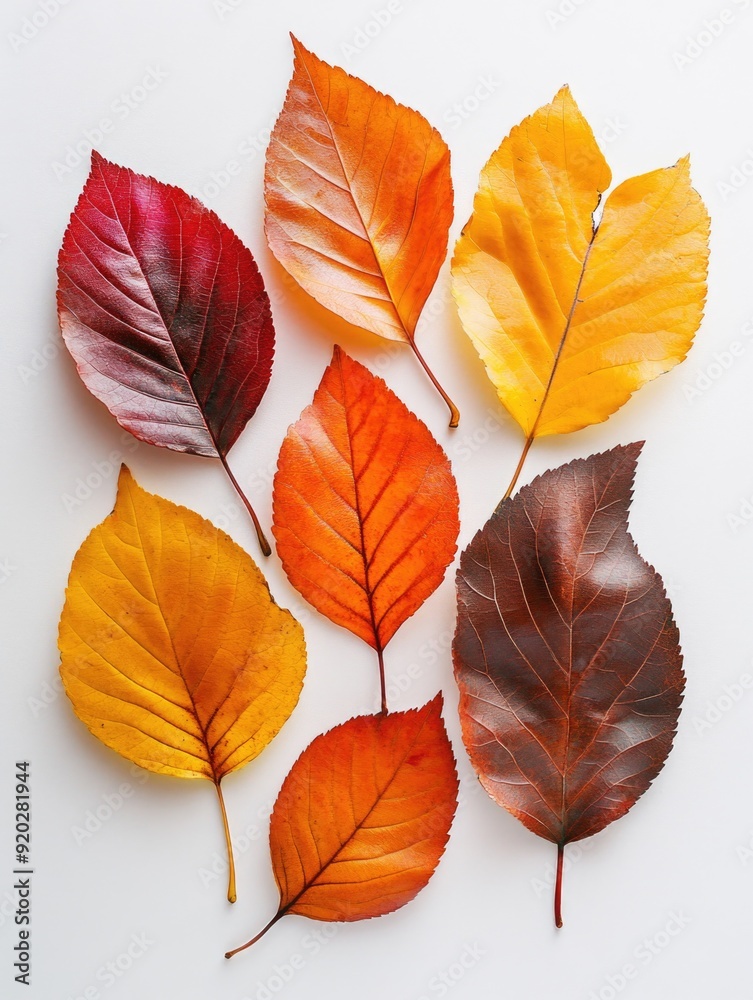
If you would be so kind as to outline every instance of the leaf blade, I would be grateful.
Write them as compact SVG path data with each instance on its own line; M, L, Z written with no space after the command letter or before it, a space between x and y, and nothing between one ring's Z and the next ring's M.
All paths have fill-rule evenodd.
M182 777L207 779L216 783L255 757L274 737L297 703L305 670L305 647L301 628L291 615L274 604L263 577L249 556L227 536L198 515L141 489L123 466L115 509L85 540L74 559L60 626L61 677L76 714L100 741L133 762L152 771Z
M210 457L225 456L258 406L271 376L274 334L268 297L251 253L218 217L185 192L111 163L93 152L91 172L67 228L59 258L58 312L63 337L85 384L127 430L148 443Z
M337 67L328 66L293 37L295 56L294 72L284 106L270 140L265 173L266 230L270 248L280 262L314 298L349 321L388 339L405 340L412 337L421 311L446 254L447 237L452 216L452 189L449 168L449 150L439 135L419 113L405 107Z
M454 555L459 524L457 488L446 456L428 430L380 380L337 347L312 402L286 436L281 449L273 492L273 530L282 564L292 584L315 607L334 622L350 630L378 651L385 647L399 627L437 587Z
M457 784L453 755L441 718L441 695L421 709L384 716L361 716L317 738L304 752L284 784L272 815L270 839L274 870L281 893L281 910L324 920L354 920L383 915L409 902L427 884L444 850L456 802ZM308 812L300 808L299 795L307 793L317 813L310 824ZM318 840L318 849L301 857L309 832ZM342 779L345 774L353 802L344 805ZM349 754L352 767L343 769L339 761ZM297 862L301 860L303 880L298 877ZM323 874L332 881L322 883ZM323 867L321 858L330 859Z
M225 954L227 959L255 943L284 915L292 913L326 921L355 921L391 913L411 900L426 886L444 853L457 804L458 780L453 753L441 716L442 694L421 708L403 712L353 718L315 739L299 757L285 780L275 805L270 822L270 845L274 873L281 896L278 911L261 932L244 945Z
M629 810L661 770L675 734L684 683L677 630L660 576L642 559L626 527L638 446L632 445L574 462L545 474L500 506L463 555L458 575L459 617L453 649L464 741L486 791L536 834L561 845L594 834Z
M566 87L551 102L511 131L484 168L471 217L458 242L452 264L453 289L464 328L478 350L501 400L529 438L575 430L606 419L645 383L684 359L701 319L706 290L709 220L704 204L690 184L688 161L622 183L607 199L601 223L595 228L591 217L612 177L587 123ZM614 341L614 327L622 334L618 347ZM655 206L665 194L665 203L660 211Z

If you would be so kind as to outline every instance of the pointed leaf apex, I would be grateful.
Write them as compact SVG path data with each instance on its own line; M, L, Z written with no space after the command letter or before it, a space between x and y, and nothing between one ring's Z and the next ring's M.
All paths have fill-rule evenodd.
M135 478L126 463L122 463L119 471L117 487L119 493L123 489L136 484Z

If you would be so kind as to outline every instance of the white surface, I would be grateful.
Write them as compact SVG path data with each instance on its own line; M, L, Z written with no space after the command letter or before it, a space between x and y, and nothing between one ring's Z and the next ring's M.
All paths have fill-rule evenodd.
M674 58L724 8L720 0L574 0L554 25L555 0L400 0L389 24L348 60L380 1L275 2L191 0L71 0L16 52L10 38L39 7L35 0L12 0L0 12L4 104L0 265L2 296L3 500L0 601L4 618L0 779L0 995L52 1000L98 995L109 1000L240 1000L338 998L574 1000L614 997L749 1000L753 854L742 851L753 837L753 690L725 702L725 687L753 673L753 523L727 523L752 493L753 340L742 328L753 316L753 181L723 195L735 168L753 170L753 3L726 1L733 21L681 69ZM218 464L136 444L85 390L58 341L54 304L56 255L67 220L87 173L86 158L60 178L53 166L105 116L115 125L97 144L107 157L200 194L254 250L272 295L279 346L270 390L230 459L267 526L270 520L270 475L284 431L312 397L335 340L381 375L431 427L453 458L462 498L462 546L485 520L505 487L521 446L449 304L446 266L437 285L435 317L422 332L421 348L461 407L461 429L448 432L445 409L406 350L390 358L382 342L347 328L287 285L265 247L261 223L263 154L267 129L281 106L291 69L290 29L311 49L421 111L440 128L452 148L456 203L455 239L469 212L479 169L508 130L567 83L604 142L616 181L691 154L694 179L714 220L710 292L706 320L687 363L646 388L606 424L534 447L522 478L574 457L645 437L631 522L639 547L666 579L682 634L688 685L676 746L656 784L629 815L595 839L565 875L563 931L554 931L548 885L555 853L476 789L460 740L448 645L454 622L453 574L397 636L386 654L392 684L416 663L421 673L391 705L409 708L444 688L448 721L464 778L462 803L445 857L427 889L400 913L343 927L317 947L313 934L331 927L288 916L251 952L226 963L221 955L259 929L277 908L263 818L291 764L312 737L347 717L377 708L374 657L364 644L304 608L273 556L264 565L274 595L303 618L310 650L309 672L300 705L280 736L259 759L226 782L228 805L237 837L249 826L256 839L238 853L239 902L228 907L223 876L204 886L199 875L224 849L212 787L143 775L92 739L54 689L57 673L56 628L70 562L83 537L113 507L114 475L70 512L62 498L115 450L125 456L142 484L223 524L257 558L256 541ZM4 896L11 886L13 761L32 759L34 808L33 986L13 983L11 948L16 938ZM126 781L134 791L96 834L77 845L72 830ZM143 932L154 943L111 986L97 973ZM154 68L167 77L127 116L122 99ZM215 198L212 177L233 159L241 170ZM275 977L297 952L306 962L285 985ZM736 339L745 346L726 371L713 365ZM700 733L696 722L722 697L720 720ZM680 934L663 934L674 912L690 918ZM491 93L473 110L475 88L489 76ZM689 401L685 389L706 373L708 387ZM636 978L619 980L624 964L635 966Z

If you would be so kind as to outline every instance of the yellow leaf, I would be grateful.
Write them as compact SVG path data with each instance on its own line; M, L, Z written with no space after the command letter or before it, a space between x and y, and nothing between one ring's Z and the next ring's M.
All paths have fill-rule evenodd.
M142 490L123 465L114 512L89 534L74 558L59 630L62 681L76 713L96 737L123 756L149 770L180 777L209 779L219 788L221 779L257 756L277 733L297 703L305 671L305 644L301 627L291 614L276 605L261 573L252 560L232 539L194 512Z
M645 383L684 359L701 320L706 292L709 221L702 199L690 185L689 160L624 181L606 200L600 225L592 218L611 179L610 170L568 88L563 88L552 101L510 132L483 169L471 217L456 246L452 267L454 292L463 325L474 344L501 399L528 438L573 431L606 419Z

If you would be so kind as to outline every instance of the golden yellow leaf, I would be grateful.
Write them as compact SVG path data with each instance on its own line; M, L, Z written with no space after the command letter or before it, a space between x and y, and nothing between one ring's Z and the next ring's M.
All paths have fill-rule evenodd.
M683 360L701 321L706 292L709 218L700 196L690 185L689 160L624 181L607 199L599 225L592 218L612 176L590 128L566 86L546 105L511 131L483 169L472 215L457 244L452 265L453 289L463 326L473 342L502 401L527 436L527 448L535 437L573 431L603 420L625 403L634 391Z
M301 627L291 614L275 605L264 578L248 554L228 536L197 514L141 489L123 465L114 511L89 534L74 558L60 624L61 677L77 715L97 738L126 758L152 771L187 778L205 778L216 784L227 830L220 780L258 755L277 733L297 703L305 671L305 644Z

